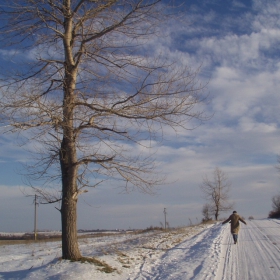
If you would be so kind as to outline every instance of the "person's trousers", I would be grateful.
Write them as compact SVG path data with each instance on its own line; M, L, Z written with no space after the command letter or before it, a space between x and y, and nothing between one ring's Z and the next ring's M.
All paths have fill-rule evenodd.
M232 235L233 235L234 242L236 243L238 239L238 234L233 233Z

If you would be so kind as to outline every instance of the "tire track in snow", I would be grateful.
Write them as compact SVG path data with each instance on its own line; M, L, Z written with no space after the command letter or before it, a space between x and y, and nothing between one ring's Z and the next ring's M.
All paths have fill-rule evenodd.
M206 229L200 233L169 250L159 259L155 261L155 265L148 262L143 263L140 271L134 280L160 280L177 279L175 280L184 279L213 279L218 268L219 258L221 251L221 241L222 237L221 232L223 228L219 225L215 225L210 228Z
M204 230L198 234L169 250L160 257L146 258L142 264L140 270L134 276L128 279L133 280L202 280L206 279L221 280L278 280L280 273L280 222L271 220L256 220L247 223L247 227L243 224L239 236L238 244L234 245L229 225L225 226L218 224Z
M224 258L224 263L220 266L217 279L248 280L250 279L255 280L278 280L280 273L280 252L279 248L280 244L280 226L279 224L269 220L263 220L259 221L252 221L247 223L247 226L243 225L240 231L238 244L234 246L228 225L223 241L222 256Z

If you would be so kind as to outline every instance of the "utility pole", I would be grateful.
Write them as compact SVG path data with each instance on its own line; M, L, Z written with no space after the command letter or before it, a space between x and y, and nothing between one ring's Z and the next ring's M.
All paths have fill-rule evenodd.
M165 220L165 231L166 229L166 223L167 225L166 219L167 211L166 213L166 208L164 208L164 212Z
M38 206L37 200L37 196L35 193L35 198L34 202L35 206L34 223L34 239L36 242L37 238L37 204Z

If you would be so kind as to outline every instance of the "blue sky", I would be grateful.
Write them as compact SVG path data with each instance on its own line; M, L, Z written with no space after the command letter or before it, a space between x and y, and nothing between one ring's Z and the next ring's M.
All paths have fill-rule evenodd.
M171 226L181 226L200 221L202 217L201 211L204 201L199 187L205 175L211 177L216 166L226 173L232 185L230 195L237 211L245 217L266 218L271 208L271 198L280 191L280 178L276 169L277 157L280 153L280 97L279 93L280 83L280 19L279 15L280 3L274 0L234 1L202 0L198 1L185 1L185 13L184 17L172 22L165 31L166 37L155 38L148 43L147 50L163 53L168 57L179 57L182 65L186 64L195 69L201 65L200 80L204 83L208 83L207 89L210 94L210 101L205 108L206 113L214 116L194 130L178 131L177 136L169 129L165 129L164 142L154 144L157 150L156 160L160 165L160 172L169 176L166 184L158 188L156 194L152 196L135 191L125 195L122 189L115 187L115 182L90 190L87 194L80 196L78 206L78 228L88 229L107 228L143 228L151 226L159 226L164 220L163 209L167 208L167 220ZM20 163L25 161L29 156L22 148L17 146L17 138L13 135L1 134L0 139L0 186L1 190L0 205L0 231L32 231L33 227L34 207L32 198L23 196L22 190L28 191L20 174ZM40 205L38 211L38 228L43 229L60 229L60 215L53 205ZM5 52L0 49L1 64L3 64ZM229 212L220 216L227 217Z

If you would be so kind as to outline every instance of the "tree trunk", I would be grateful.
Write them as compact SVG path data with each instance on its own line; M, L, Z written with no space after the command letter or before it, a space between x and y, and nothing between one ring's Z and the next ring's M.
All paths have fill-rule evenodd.
M218 212L220 211L216 210L215 215L215 219L217 222L219 214Z
M77 202L76 200L71 198L71 197L66 198L64 197L62 201L61 215L62 221L62 257L63 259L74 260L78 260L82 257L81 256L78 245L77 232L76 222L77 220Z
M63 138L60 151L60 161L62 176L62 205L61 209L62 229L62 259L79 260L81 256L78 245L77 232L77 206L78 194L77 179L78 169L77 160L76 143L73 120L74 116L75 90L77 73L77 69L74 64L72 55L69 50L70 48L65 47L65 75L64 82L63 119ZM70 42L66 43L68 39L67 35L65 41L65 46L69 46Z
M73 26L70 0L63 0L64 14L64 36L63 40L65 57L64 66L65 73L63 85L63 91L64 95L63 102L63 139L61 145L60 156L60 160L62 175L62 205L61 209L62 229L62 259L77 260L81 258L81 255L79 249L77 235L77 201L78 197L77 176L78 171L76 146L73 120L74 116L75 90L76 86L77 70L72 52L73 50Z
M62 221L62 259L77 260L81 258L81 256L78 245L77 232L77 199L78 195L77 190L77 168L73 162L76 157L76 152L74 146L70 144L70 148L66 143L70 141L63 139L61 147L61 159L60 159L62 174L62 190L63 188L62 197L61 217Z
M60 151L60 160L62 179L62 204L61 208L62 230L62 259L77 260L81 257L78 245L77 232L77 201L78 197L77 182L77 159L73 123L73 110L72 106L73 100L73 91L69 90L66 86L64 89L64 108L63 112L64 118L63 138ZM67 83L67 78L65 80Z
M63 130L63 138L60 151L60 161L62 177L62 205L61 209L62 229L62 259L77 260L81 258L81 256L78 245L77 232L77 202L78 198L77 175L78 172L76 147L73 122L73 116L74 90L74 83L76 75L75 76L74 70L70 75L66 74L65 84L70 86L65 86L64 91Z

